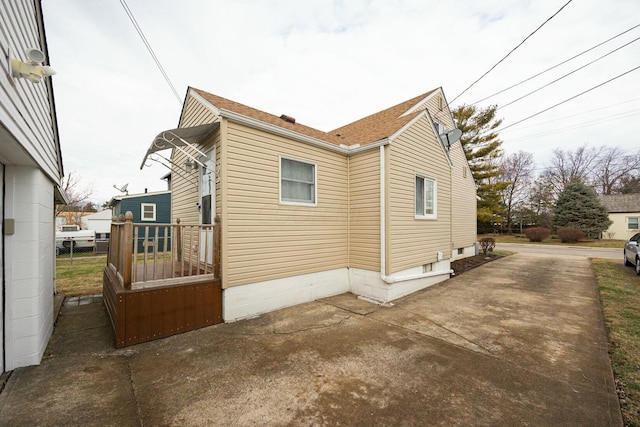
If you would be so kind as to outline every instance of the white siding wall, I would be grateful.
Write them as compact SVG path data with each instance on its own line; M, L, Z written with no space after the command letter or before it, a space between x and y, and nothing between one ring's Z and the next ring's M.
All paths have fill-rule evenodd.
M13 137L14 141L4 141L0 150L0 157L8 164L20 164L40 167L53 182L59 185L60 177L58 146L54 136L54 126L49 101L47 87L50 83L50 78L37 85L24 79L13 79L5 57L10 53L12 57L26 61L26 49L37 48L44 51L44 47L40 43L39 31L33 0L18 0L6 2L0 2L0 46L2 53L0 80L0 122ZM27 157L17 151L20 157L13 154L14 149L20 146L26 151Z
M2 56L0 63L0 162L4 164L5 175L3 200L4 214L2 220L15 219L15 234L2 236L4 249L4 296L2 316L5 330L4 341L0 340L0 351L5 351L4 365L0 364L0 371L39 363L44 352L53 327L53 298L55 274L54 245L54 187L60 183L62 169L53 111L50 103L51 81L49 77L39 84L11 77L8 56L26 61L26 49L35 47L46 53L46 46L41 41L41 20L39 2L31 0L0 1L0 49Z
M15 219L15 234L5 236L5 294L6 302L5 325L6 352L5 369L10 370L20 367L39 363L45 350L53 328L53 302L55 267L54 233L55 233L53 184L38 168L6 166L5 171L5 218Z
M611 225L603 234L603 239L612 239L627 240L636 233L640 232L638 229L628 229L628 217L640 217L640 211L635 213L610 213L608 218L614 222Z

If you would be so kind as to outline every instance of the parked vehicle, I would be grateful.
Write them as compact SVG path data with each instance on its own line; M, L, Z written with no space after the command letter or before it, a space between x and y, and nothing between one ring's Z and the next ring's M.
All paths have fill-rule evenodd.
M640 240L640 233L636 233L625 243L624 250L624 264L628 266L635 266L636 273L640 276L640 256L639 252Z
M56 232L56 249L84 248L88 248L93 249L95 246L95 230L81 230L78 225L63 225L61 230Z

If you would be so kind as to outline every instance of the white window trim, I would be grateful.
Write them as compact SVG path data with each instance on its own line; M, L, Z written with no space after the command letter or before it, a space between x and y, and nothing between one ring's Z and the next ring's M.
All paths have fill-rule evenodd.
M141 203L141 221L156 221L156 204L154 203ZM153 208L153 218L145 218L145 207L147 207L148 206L152 206Z
M318 168L316 163L311 162L304 160L283 156L279 156L278 162L279 172L279 178L278 182L279 192L279 203L282 205L303 206L312 207L316 207L318 199L318 187L317 172ZM306 202L288 201L282 199L282 159L313 165L314 169L314 202Z
M640 217L632 216L628 217L627 218L627 230L634 230L638 229L639 226L640 228ZM630 219L632 218L637 218L637 227L633 228L630 227Z
M415 219L422 220L433 220L437 219L437 180L426 175L421 174L417 173L414 177L413 183L414 189L414 202L413 207ZM421 178L425 180L433 181L433 214L428 214L418 215L415 211L415 207L417 195L415 190L416 182L416 178Z

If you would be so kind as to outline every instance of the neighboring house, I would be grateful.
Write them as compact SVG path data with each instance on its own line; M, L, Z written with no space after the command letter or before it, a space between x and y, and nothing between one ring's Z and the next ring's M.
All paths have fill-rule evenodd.
M61 225L78 225L82 228L84 228L84 222L83 218L87 216L92 214L94 212L72 211L64 211L58 213L56 217L56 225L59 230Z
M40 363L53 329L54 315L55 267L55 203L65 203L59 187L63 173L62 160L56 120L52 85L50 79L42 76L42 68L38 63L28 64L27 49L31 59L42 59L41 63L49 64L40 0L22 0L14 2L2 2L0 8L0 47L2 54L0 77L0 210L3 230L0 239L0 372L9 371L19 367ZM25 71L21 77L13 77L13 69Z
M117 217L124 214L128 211L133 212L133 222L140 224L167 224L171 222L171 191L155 191L129 195L115 196L110 200L109 205L112 209L113 215ZM155 237L155 232L152 227L146 237L140 232L138 240L138 251L142 252L150 239ZM165 237L161 229L159 238Z
M600 198L603 204L607 209L609 213L609 218L612 222L609 228L602 235L602 239L612 239L627 240L632 236L640 231L640 192L634 194L612 195L601 195Z
M81 228L89 230L94 230L96 234L96 239L108 239L111 231L111 225L113 216L113 212L110 208L105 210L87 215L81 218L82 226Z
M348 291L380 301L389 301L450 278L452 259L475 255L476 229L476 195L474 182L460 142L445 143L439 135L455 127L442 89L436 89L332 131L325 132L299 124L289 115L276 116L194 88L189 87L177 129L162 132L155 138L142 164L160 150L172 148L172 221L180 218L183 224L212 224L215 215L220 216L223 319L230 321Z

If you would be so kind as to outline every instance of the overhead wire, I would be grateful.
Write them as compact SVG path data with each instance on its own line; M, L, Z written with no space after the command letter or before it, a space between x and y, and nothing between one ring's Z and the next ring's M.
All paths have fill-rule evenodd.
M179 104L182 104L182 100L156 55L138 23L137 22L132 12L129 8L125 0L119 0L122 6L133 25L148 51L152 57L157 67L163 76L168 85L178 101Z
M599 84L588 89L562 101L544 109L524 118L513 123L507 126L500 128L494 132L500 132L532 118L537 116L558 106L570 101L596 89L600 87L626 75L636 70L640 69L640 65L636 67L631 69Z
M470 104L470 105L474 105L500 94L505 92L531 80L568 62L579 57L584 54L589 52L621 36L627 33L640 26L640 24L638 24L622 32L575 55L561 62L535 74L525 79L506 88L485 97L481 99Z
M552 15L548 18L539 26L531 33L527 36L517 45L487 71L483 74L466 88L459 94L451 100L451 104L481 80L492 71L501 63L505 60L531 37L543 27L547 23L562 11L566 6L572 2L572 0L569 0L559 9Z
M639 40L640 40L640 37L637 38L607 53L567 73L552 81L509 102L497 108L502 109L519 101L559 81L569 76L606 57Z

